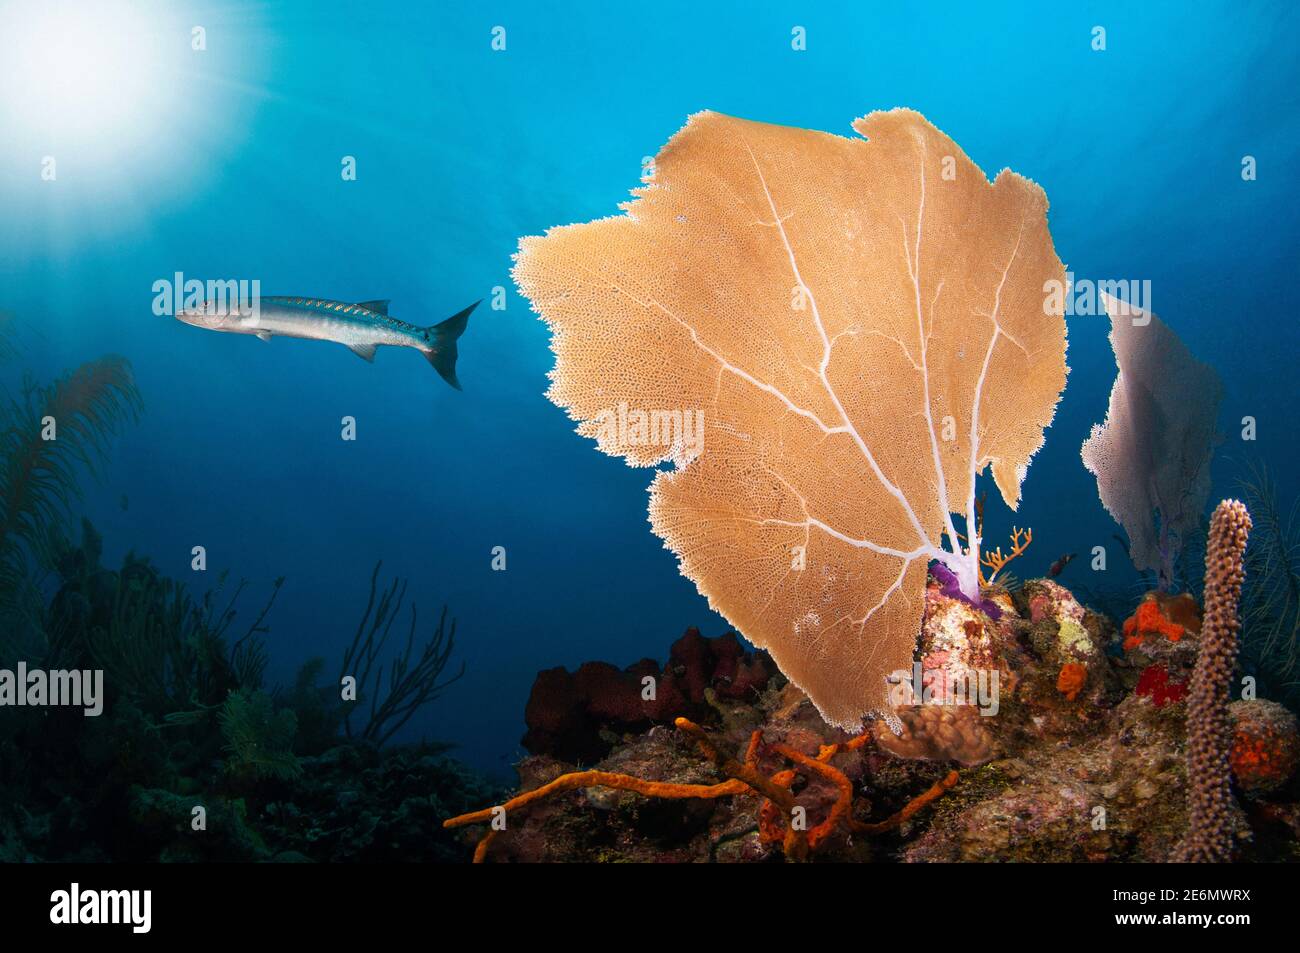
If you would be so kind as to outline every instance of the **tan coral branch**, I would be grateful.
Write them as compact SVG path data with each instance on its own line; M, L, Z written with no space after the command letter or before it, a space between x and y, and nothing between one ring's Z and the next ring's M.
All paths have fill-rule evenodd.
M1023 530L1013 527L1011 538L1011 551L1004 556L1000 546L991 552L986 552L981 558L981 565L990 570L987 578L981 569L981 584L986 586L991 584L1004 567L1015 559L1024 554L1033 539L1032 529Z

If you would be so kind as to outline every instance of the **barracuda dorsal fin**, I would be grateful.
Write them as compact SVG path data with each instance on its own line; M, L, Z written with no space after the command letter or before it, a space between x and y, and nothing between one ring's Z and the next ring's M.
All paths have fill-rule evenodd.
M358 302L357 306L376 313L387 316L390 299L377 300Z
M374 362L376 351L376 345L372 344L348 344L347 347L363 359L369 362Z

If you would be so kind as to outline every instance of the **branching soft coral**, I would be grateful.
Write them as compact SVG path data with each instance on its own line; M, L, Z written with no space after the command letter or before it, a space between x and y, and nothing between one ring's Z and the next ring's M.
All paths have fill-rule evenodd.
M575 790L598 786L629 791L648 797L672 799L711 799L753 792L764 798L759 811L759 835L765 844L780 844L787 858L804 860L838 830L867 835L880 833L901 825L956 784L959 776L954 770L887 820L872 823L857 821L852 816L853 784L844 773L829 762L836 754L861 747L872 737L866 733L842 744L822 746L815 758L784 744L765 744L760 729L753 732L743 762L724 754L698 725L682 717L675 721L677 728L691 738L727 780L713 785L673 783L647 780L624 774L595 770L567 773L540 787L519 795L501 805L447 819L443 826L448 829L493 821L548 797ZM815 774L835 787L837 795L825 818L808 829L795 822L796 806L792 787L800 769ZM765 776L758 767L762 753L771 753L796 765ZM474 863L482 863L499 830L493 825L475 848Z
M423 707L437 700L448 687L464 675L464 662L455 675L444 677L455 646L456 622L447 627L447 609L444 605L437 626L422 647L416 643L418 614L415 605L411 604L408 634L403 650L393 658L386 673L382 661L393 624L401 612L407 589L406 581L395 579L381 593L377 586L382 560L372 572L368 601L353 639L343 657L339 677L340 682L349 675L356 680L357 698L345 705L344 728L348 738L354 737L351 718L355 708L368 705L367 720L355 733L356 737L382 747Z
M1024 554L1033 539L1032 529L1023 530L1013 527L1011 538L1011 551L1004 556L1001 547L986 553L981 558L981 565L989 570L987 577L981 572L981 579L984 585L991 584L1005 566L1015 559Z

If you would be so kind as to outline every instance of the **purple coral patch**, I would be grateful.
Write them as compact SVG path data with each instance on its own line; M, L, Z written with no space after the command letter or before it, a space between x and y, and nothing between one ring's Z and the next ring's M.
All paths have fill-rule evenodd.
M981 611L994 621L1000 620L1002 613L1001 608L991 600L981 597L979 601L975 601L962 592L957 577L943 563L935 561L929 567L930 574L940 585L940 591L944 596L959 600Z

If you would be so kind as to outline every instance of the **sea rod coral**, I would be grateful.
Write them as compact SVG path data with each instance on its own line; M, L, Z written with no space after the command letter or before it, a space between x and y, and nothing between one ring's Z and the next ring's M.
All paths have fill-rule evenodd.
M1237 656L1239 623L1238 608L1244 574L1244 554L1251 526L1250 516L1242 502L1226 499L1214 511L1206 554L1205 605L1200 652L1192 678L1187 717L1188 832L1175 857L1178 861L1221 862L1232 859L1232 819L1236 806L1231 790L1229 754L1233 736L1228 714L1229 686Z
M709 602L808 694L828 722L858 732L866 712L886 710L887 675L910 664L922 613L928 564L946 565L966 598L979 602L981 551L975 479L988 468L1011 508L1066 382L1065 327L1061 306L1043 297L1045 283L1065 280L1048 229L1046 195L1031 181L1004 169L991 183L954 142L914 111L897 109L856 120L857 139L700 112L668 142L625 214L522 239L513 278L550 327L556 360L549 395L603 451L639 466L675 465L657 473L650 489L650 523ZM653 444L633 429L605 426L611 412L624 406L652 415L692 414L704 433Z

